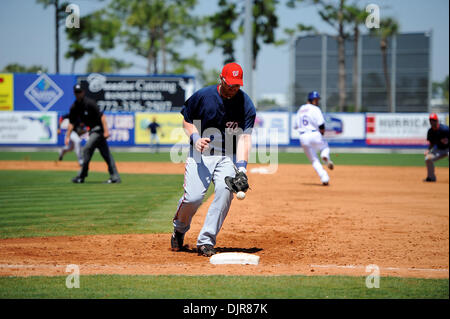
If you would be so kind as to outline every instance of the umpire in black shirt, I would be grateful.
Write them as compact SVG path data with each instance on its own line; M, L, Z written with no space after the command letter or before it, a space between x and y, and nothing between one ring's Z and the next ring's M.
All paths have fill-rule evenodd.
M120 183L121 181L119 174L116 167L115 162L107 144L107 139L109 135L106 119L105 115L99 109L96 102L86 97L84 92L80 85L76 84L74 87L74 93L76 100L71 107L69 113L69 125L65 139L65 143L67 146L70 140L70 135L77 121L80 121L90 128L89 133L89 138L83 150L83 155L84 161L81 169L77 176L72 179L72 182L77 183L84 183L84 179L88 176L89 163L96 148L98 148L101 155L107 164L110 177L106 183Z

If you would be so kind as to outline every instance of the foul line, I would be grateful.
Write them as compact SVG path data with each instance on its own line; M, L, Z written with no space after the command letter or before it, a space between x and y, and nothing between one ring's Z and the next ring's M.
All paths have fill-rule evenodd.
M417 268L408 268L388 267L379 267L380 270L393 270L400 271L404 270L413 271L419 271L434 272L432 271L439 272L449 272L449 270L447 269L437 269ZM319 268L338 269L365 269L366 267L367 266L349 265L310 265L310 267L315 268Z
M124 269L132 267L139 268L169 266L182 266L186 264L180 263L172 263L170 264L142 264L120 265L111 265L81 264L79 268L105 268L103 269L112 268L117 268ZM28 264L0 264L0 269L24 269L41 268L50 269L61 268L65 268L69 265L63 265L41 264L36 265ZM441 269L415 268L411 267L407 268L391 267L379 267L380 272L381 270L389 271L409 271L432 272L449 272L449 269ZM360 265L337 265L333 264L323 265L312 264L308 266L312 268L333 269L366 269L366 266ZM277 266L276 264L271 266Z

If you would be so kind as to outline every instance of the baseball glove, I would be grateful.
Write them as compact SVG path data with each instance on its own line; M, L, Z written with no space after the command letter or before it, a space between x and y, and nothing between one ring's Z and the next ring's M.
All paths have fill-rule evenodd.
M232 191L236 193L240 191L245 192L249 189L248 179L245 173L243 172L237 172L235 176L236 177L233 177L229 176L225 177L225 182L228 188Z

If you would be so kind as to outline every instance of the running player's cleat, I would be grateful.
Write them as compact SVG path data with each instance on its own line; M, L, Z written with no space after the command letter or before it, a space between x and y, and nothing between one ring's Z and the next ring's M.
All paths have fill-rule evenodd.
M334 169L334 163L330 160L324 157L322 159L329 169L332 170Z
M175 230L173 231L171 238L171 249L174 251L179 251L183 249L183 245L185 233L181 233Z
M333 170L334 168L334 163L330 160L327 165L330 170Z

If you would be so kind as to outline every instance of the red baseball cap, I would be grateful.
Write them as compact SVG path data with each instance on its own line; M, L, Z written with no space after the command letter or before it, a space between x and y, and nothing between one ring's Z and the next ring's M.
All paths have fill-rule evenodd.
M234 63L229 63L224 66L222 70L221 76L224 77L225 81L228 85L238 85L242 86L243 84L243 71L240 65L236 63L232 62Z
M434 120L438 121L438 117L436 113L431 113L429 117L430 120Z

